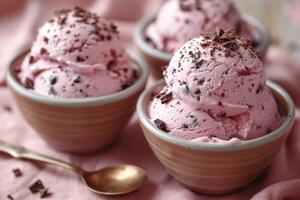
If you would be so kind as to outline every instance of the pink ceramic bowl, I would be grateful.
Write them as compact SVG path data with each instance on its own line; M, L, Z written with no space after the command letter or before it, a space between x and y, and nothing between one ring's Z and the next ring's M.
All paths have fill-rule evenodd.
M251 182L261 174L272 161L274 157L284 143L292 128L295 117L295 108L293 102L287 92L275 83L268 81L267 84L277 101L279 106L283 111L286 117L282 126L268 135L247 141L243 141L239 144L232 145L228 144L221 144L197 143L178 138L168 134L158 129L154 123L149 119L147 111L150 97L153 91L157 91L156 89L162 87L164 83L160 82L153 87L144 92L140 97L137 104L137 111L141 126L145 136L151 148L156 156L165 167L171 175L185 186L195 191L207 194L222 194L231 192Z
M150 67L152 76L157 80L162 79L162 72L161 67L167 66L172 57L171 53L164 52L153 47L145 40L145 30L148 25L155 20L156 15L152 15L144 18L139 22L135 30L134 34L134 38L135 44L140 55L142 55L148 63ZM242 18L245 22L258 31L258 32L261 37L261 41L256 47L257 52L264 56L269 46L271 39L270 33L265 25L257 19L251 15L243 14Z
M148 68L145 62L133 52L128 52L132 59L134 67L139 71L139 79L130 87L120 92L107 96L91 98L71 99L61 99L40 95L32 91L27 89L20 84L16 77L16 72L20 67L22 61L26 53L19 56L11 63L7 76L7 82L10 89L22 114L25 119L49 145L58 150L75 153L88 153L96 151L112 143L122 132L122 130L130 118L135 109L137 99L144 89L146 83L148 72Z

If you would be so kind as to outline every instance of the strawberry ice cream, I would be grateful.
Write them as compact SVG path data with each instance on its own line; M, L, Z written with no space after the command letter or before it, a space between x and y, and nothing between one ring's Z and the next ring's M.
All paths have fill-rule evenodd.
M280 126L282 122L282 118L279 113L277 104L272 94L266 85L266 80L262 61L248 41L239 37L232 31L224 31L220 29L213 34L198 37L189 41L177 50L164 72L164 77L167 84L162 90L154 94L149 109L149 115L158 128L172 135L189 140L204 141L203 136L207 140L214 142L219 142L232 139L247 140L256 138L262 136L271 132Z
M135 74L132 65L123 45L121 44L117 28L114 24L80 8L77 7L72 10L62 10L56 13L54 17L42 26L39 30L36 40L33 44L30 52L22 64L19 76L21 81L27 88L32 89L39 94L53 96L59 98L72 98L95 97L107 95L123 90L133 83Z
M248 37L252 37L254 43L256 43L252 32L242 19L240 14L235 7L231 0L209 0L211 1L203 0L167 0L161 8L157 16L155 21L150 24L145 31L146 39L152 43L155 48L171 53L173 52L187 41L202 34L213 31L217 28L228 29L234 29L239 33Z

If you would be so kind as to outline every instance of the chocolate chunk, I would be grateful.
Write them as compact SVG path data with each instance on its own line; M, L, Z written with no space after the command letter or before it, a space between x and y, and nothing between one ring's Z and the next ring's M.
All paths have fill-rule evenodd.
M81 80L81 76L77 76L73 81L73 83L77 83L75 84L81 83L82 79Z
M197 94L201 94L201 90L199 89L195 89L197 90L193 93Z
M84 62L85 60L83 57L79 56L77 56L76 59L77 62Z
M128 83L122 85L122 90L124 90L130 87L130 84L126 84Z
M29 58L29 64L33 64L35 61L34 62L34 58L35 57L31 56Z
M47 189L43 189L40 191L40 195L41 199L46 198L51 196L52 195L51 191L50 193L48 187Z
M45 48L41 48L40 50L40 54L43 55L43 54L47 54L47 50Z
M223 29L217 28L216 32L218 37L221 37L225 32Z
M179 6L181 10L187 12L192 10L192 5L186 0L179 0Z
M268 134L272 132L272 129L268 128L266 131L266 134Z
M14 176L17 177L21 177L23 175L22 171L18 168L14 169L13 170Z
M47 37L43 37L43 39L44 43L48 44L49 39Z
M262 92L264 88L264 86L260 84L259 84L258 88L256 90L256 94L258 94Z
M225 47L230 49L234 51L239 49L239 47L236 41L229 41L227 42L226 42L222 45Z
M54 89L55 88L51 86L49 89L48 94L51 95L56 96L57 95L57 91Z
M32 191L30 192L34 194L39 192L45 189L45 188L41 180L40 179L38 180L29 187L29 190Z
M28 78L26 78L25 83L25 88L29 89L33 89L34 83L32 79Z
M159 129L165 132L168 132L167 128L166 123L159 119L155 119L157 120L154 120L154 122Z
M160 99L162 104L165 104L169 102L170 100L171 102L172 96L173 98L172 92L170 92L161 97L161 99Z
M66 16L62 17L58 19L58 24L61 25L65 25L67 18Z
M10 194L8 194L7 197L9 200L14 200L13 196Z
M188 129L189 127L189 125L187 124L182 124L182 128L184 129Z
M53 76L50 76L49 81L50 81L50 85L55 85L57 82L57 77Z

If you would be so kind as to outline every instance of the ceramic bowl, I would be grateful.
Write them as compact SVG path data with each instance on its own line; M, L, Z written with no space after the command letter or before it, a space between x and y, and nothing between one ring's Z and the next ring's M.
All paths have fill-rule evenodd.
M164 83L160 82L143 93L140 97L137 104L137 111L141 127L150 147L158 159L172 176L185 186L197 192L208 194L222 194L231 192L244 186L258 177L271 163L274 157L284 143L292 128L295 118L295 107L292 100L285 90L275 83L268 81L267 84L271 90L279 106L282 110L286 117L282 125L270 134L248 141L243 141L238 144L218 144L199 142L193 142L175 137L164 132L157 128L155 124L149 119L148 112L149 100L153 91L157 91L157 89L162 87Z
M164 52L155 48L148 43L145 39L145 30L148 25L156 19L156 15L152 15L144 18L138 23L134 32L134 39L136 47L140 55L144 57L144 58L148 63L150 67L152 76L157 80L162 79L162 72L161 68L168 64L172 57L171 53ZM264 57L265 54L270 44L271 38L270 34L267 28L264 24L254 17L250 15L244 14L242 16L243 20L257 31L261 37L261 42L256 46L256 50Z
M122 132L122 130L130 118L135 109L137 99L144 89L146 83L148 72L148 68L146 62L131 51L128 51L134 66L139 72L139 77L133 85L123 91L110 95L100 97L73 99L61 99L47 96L43 96L25 88L16 77L16 72L19 68L26 53L24 53L13 60L7 74L7 83L22 114L25 119L32 128L35 129L42 139L52 147L58 150L74 153L89 153L94 152L112 143Z

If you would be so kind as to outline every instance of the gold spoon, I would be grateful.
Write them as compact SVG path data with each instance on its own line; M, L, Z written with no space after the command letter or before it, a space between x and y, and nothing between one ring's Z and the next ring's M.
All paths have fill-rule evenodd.
M117 165L101 169L96 171L88 172L80 167L73 164L69 163L53 158L37 153L30 151L24 148L11 145L4 142L0 140L0 151L8 154L16 158L23 159L38 161L58 166L72 171L78 174L86 185L88 186L90 190L96 193L104 195L121 195L129 193L134 191L140 188L146 181L148 177L146 171L136 166L132 165L125 164L121 165Z

